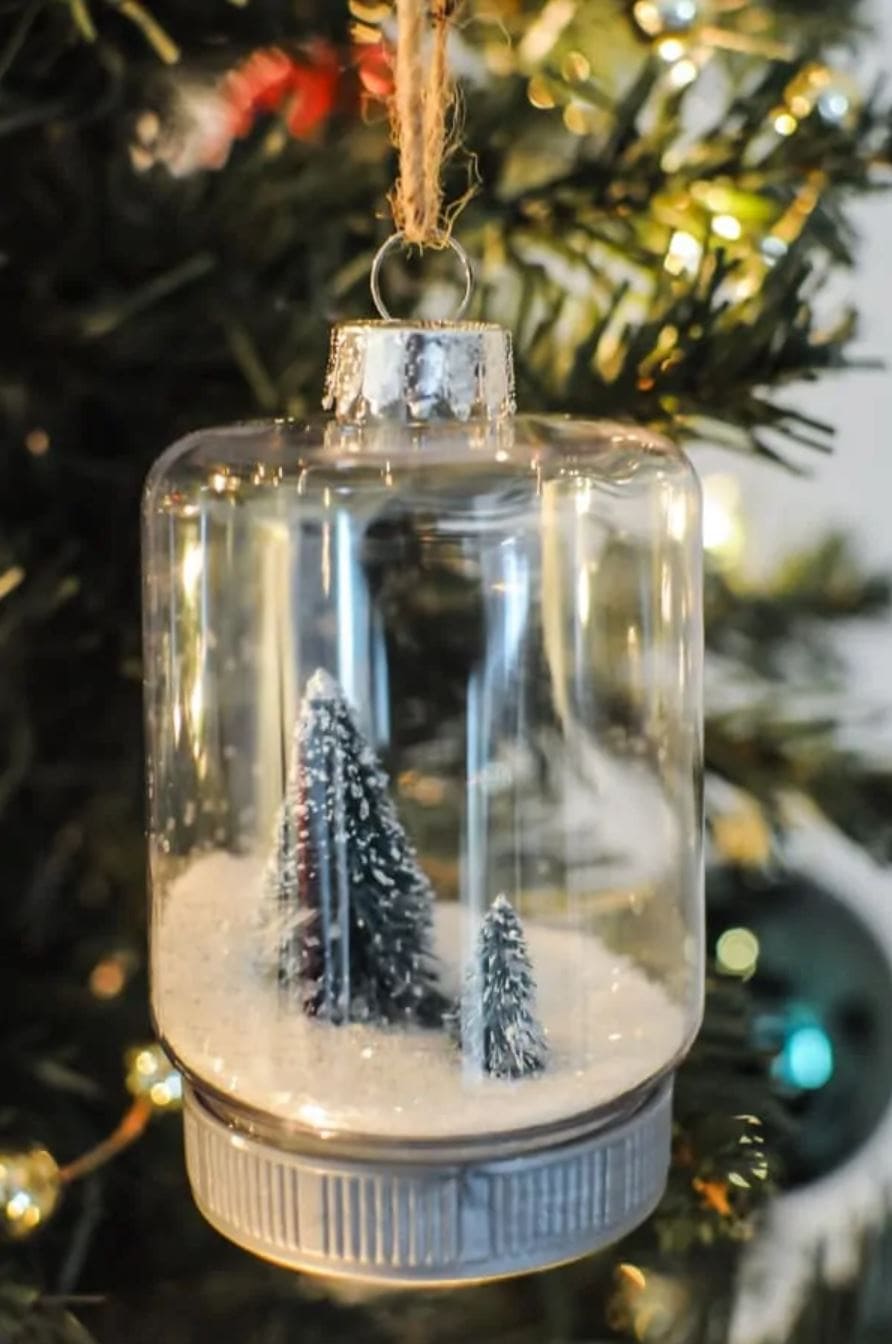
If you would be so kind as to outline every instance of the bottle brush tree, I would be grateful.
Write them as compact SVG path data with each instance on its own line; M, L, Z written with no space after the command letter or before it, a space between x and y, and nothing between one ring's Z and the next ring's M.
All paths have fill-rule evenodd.
M451 1019L453 1029L459 1037L464 1051L489 1075L500 1078L519 1079L542 1071L546 1064L547 1046L543 1030L535 1015L536 986L521 921L504 894L497 896L482 923L474 957L467 970L461 1000Z
M410 1020L430 1025L441 1022L444 1002L438 990L432 935L434 893L395 810L385 773L357 725L353 711L336 679L320 668L309 681L297 723L284 797L276 819L274 846L266 867L262 904L264 963L273 964L280 983L305 1013L333 1022Z

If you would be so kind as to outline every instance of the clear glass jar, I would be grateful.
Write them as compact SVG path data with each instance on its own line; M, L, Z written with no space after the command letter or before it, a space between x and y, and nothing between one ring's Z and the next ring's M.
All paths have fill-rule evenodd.
M701 708L702 631L699 486L687 459L667 441L623 426L512 415L508 340L497 328L355 324L336 333L332 418L308 424L267 422L203 431L173 446L154 468L145 493L145 653L149 750L152 1002L159 1033L186 1076L197 1112L247 1141L362 1163L488 1161L559 1148L629 1120L688 1048L700 1020L702 987ZM294 1264L312 1258L268 1245L257 1234L253 1247Z

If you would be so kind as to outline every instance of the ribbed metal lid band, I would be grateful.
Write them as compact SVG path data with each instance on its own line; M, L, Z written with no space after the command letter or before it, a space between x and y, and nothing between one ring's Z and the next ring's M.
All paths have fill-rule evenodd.
M362 425L370 422L419 423L442 420L496 419L513 413L515 406L513 359L510 332L493 324L455 322L405 323L384 321L343 323L333 328L323 404L339 420Z
M666 1080L630 1120L563 1147L481 1164L439 1166L387 1163L382 1165L321 1159L278 1150L231 1129L207 1111L193 1094L187 1095L185 1111L186 1160L194 1194L201 1211L222 1234L255 1253L293 1268L395 1282L440 1283L518 1273L582 1256L625 1234L646 1217L661 1197L668 1169L671 1116L671 1080Z

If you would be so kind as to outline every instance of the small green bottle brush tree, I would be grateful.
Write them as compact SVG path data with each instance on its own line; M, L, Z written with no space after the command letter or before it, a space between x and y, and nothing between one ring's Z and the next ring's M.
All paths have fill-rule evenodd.
M463 994L449 1021L453 1034L464 1050L488 1075L499 1078L518 1079L541 1072L546 1064L547 1046L544 1034L535 1014L535 985L531 963L519 917L506 897L498 895L483 920L474 957L466 970Z

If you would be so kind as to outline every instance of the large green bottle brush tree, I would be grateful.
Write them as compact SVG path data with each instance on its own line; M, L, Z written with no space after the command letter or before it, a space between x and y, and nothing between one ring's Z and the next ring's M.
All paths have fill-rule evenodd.
M284 795L276 817L273 845L266 865L260 914L265 966L304 1013L336 1024L348 1021L440 1024L447 1003L437 987L437 966L433 943L433 889L397 816L385 774L359 728L343 690L329 673L319 668L308 681L295 734Z

